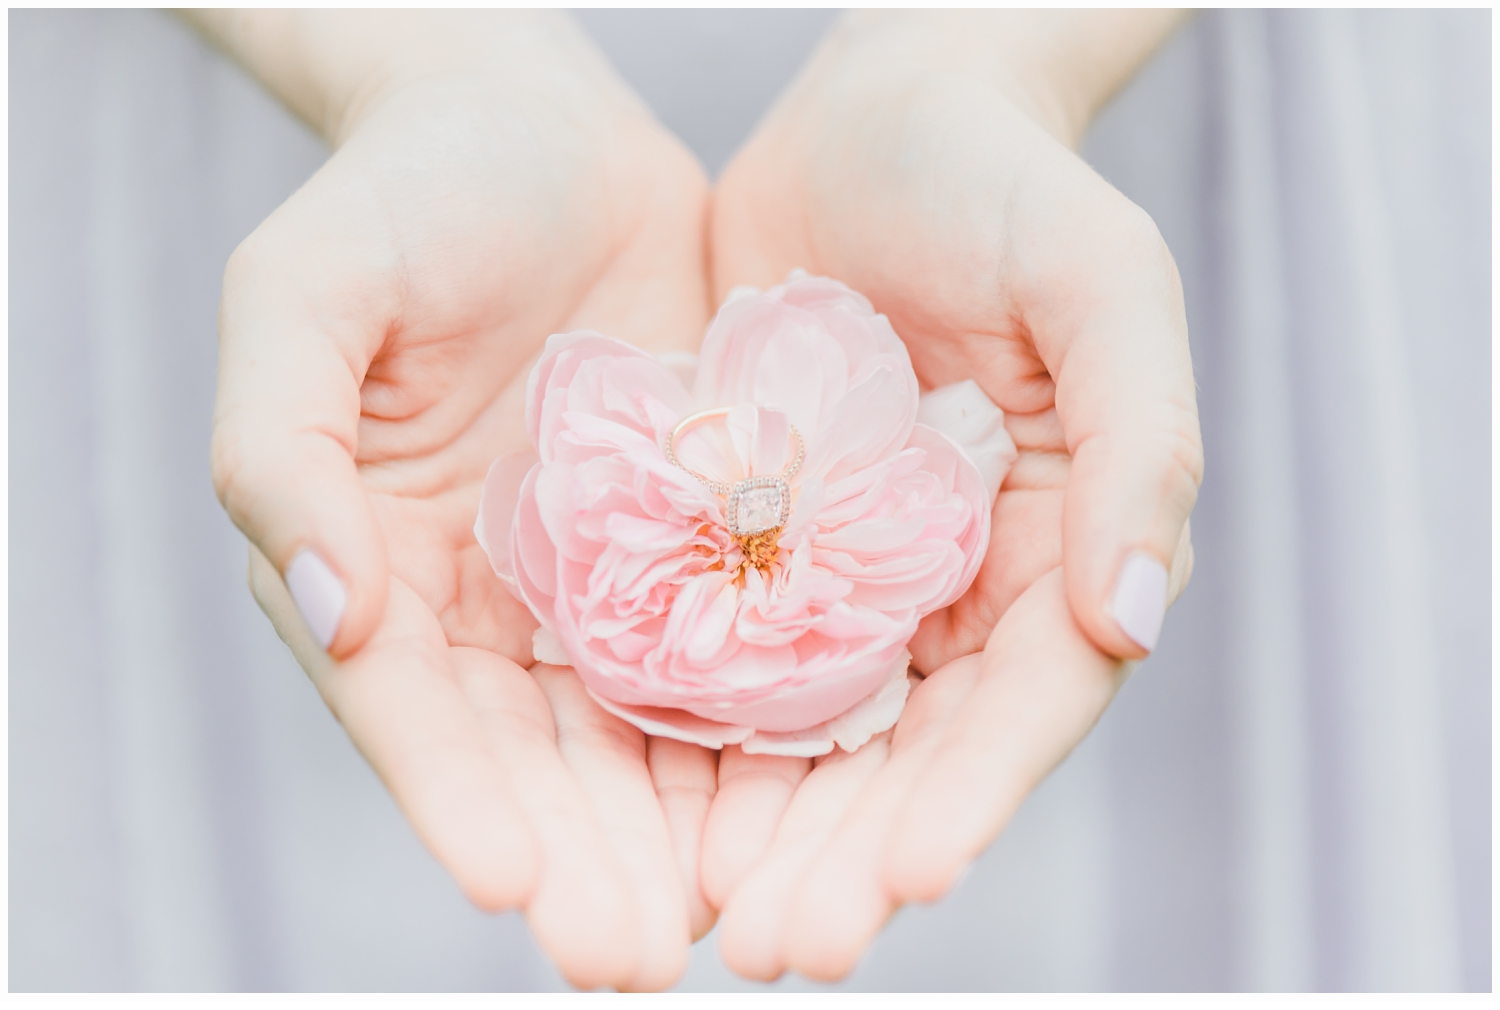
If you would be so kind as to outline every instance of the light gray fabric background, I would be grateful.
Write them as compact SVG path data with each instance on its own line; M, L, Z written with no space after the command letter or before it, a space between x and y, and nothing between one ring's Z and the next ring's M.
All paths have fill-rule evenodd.
M845 986L854 989L1489 989L1491 985L1490 382L1490 14L1474 12L1210 13L1178 36L1100 120L1085 145L1089 161L1158 220L1184 274L1209 468L1194 526L1198 571L1151 658L1088 740L1037 793L949 900L901 913ZM416 840L259 613L244 587L245 546L216 504L206 469L219 275L229 250L321 163L321 145L226 62L163 13L58 11L10 13L10 984L13 989L552 989L561 984L517 918L473 911ZM821 11L586 12L581 19L664 119L717 170L832 17ZM711 938L697 947L683 989L750 988L723 969Z

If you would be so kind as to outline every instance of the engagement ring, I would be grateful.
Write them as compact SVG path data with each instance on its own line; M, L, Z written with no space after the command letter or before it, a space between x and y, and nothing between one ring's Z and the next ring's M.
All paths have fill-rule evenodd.
M777 533L785 524L790 515L791 497L789 480L800 470L805 454L802 438L794 426L788 426L794 452L792 461L779 475L744 478L731 484L716 480L690 469L679 460L676 453L676 441L687 428L712 418L726 416L732 408L720 407L699 412L682 419L666 437L665 452L667 460L704 484L714 493L726 498L725 517L728 529L749 550L746 539L769 540L774 554L774 539L765 535Z

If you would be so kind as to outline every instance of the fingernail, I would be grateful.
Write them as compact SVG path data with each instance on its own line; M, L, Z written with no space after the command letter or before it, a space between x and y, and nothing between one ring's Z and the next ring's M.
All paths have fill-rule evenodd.
M288 565L285 574L286 584L305 622L322 648L326 650L336 634L347 600L346 588L323 560L311 550L305 549L297 554Z
M1121 570L1111 605L1112 614L1123 632L1148 652L1155 647L1165 613L1168 576L1167 570L1154 558L1138 551L1127 558Z

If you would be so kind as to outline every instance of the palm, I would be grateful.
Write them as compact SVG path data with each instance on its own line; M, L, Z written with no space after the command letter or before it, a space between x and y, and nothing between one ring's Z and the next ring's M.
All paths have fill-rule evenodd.
M353 427L354 459L388 556L387 604L366 642L335 666L306 638L268 561L255 559L256 592L354 740L387 784L422 838L477 903L497 909L523 903L540 942L576 984L656 988L672 981L684 965L690 928L707 929L695 882L697 833L713 786L713 757L698 748L651 740L594 706L570 670L530 666L533 619L496 579L472 532L483 477L494 457L526 445L521 408L528 369L549 333L590 326L658 350L695 345L707 316L700 236L707 186L695 161L648 120L601 109L597 122L530 122L506 104L417 92L379 108L319 174L249 241L250 280L231 274L225 302L264 300L264 285L288 284L322 343L300 348L296 374L326 372L323 393L329 428ZM235 427L235 397L221 394L220 426Z
M715 287L773 283L795 266L837 278L867 295L906 340L919 379L926 389L973 377L1003 410L1020 454L995 505L991 548L974 586L955 606L928 617L912 644L915 668L929 675L916 689L891 738L814 764L726 753L704 844L704 886L723 907L723 954L738 971L765 979L792 968L821 979L841 977L901 901L936 899L999 830L1023 798L1093 725L1120 681L1121 663L1094 647L1071 614L1062 573L1064 506L1072 461L1066 431L1072 404L1058 394L1070 305L1094 259L1082 246L1098 237L1099 213L1121 214L1115 193L1006 100L967 81L950 88L939 79L859 98L881 110L841 105L843 91L819 92L815 72L793 89L725 174L714 205Z

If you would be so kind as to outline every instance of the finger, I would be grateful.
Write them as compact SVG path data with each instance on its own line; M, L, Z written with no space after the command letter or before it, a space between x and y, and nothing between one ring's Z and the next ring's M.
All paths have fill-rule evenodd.
M340 250L290 236L286 207L234 254L226 271L220 315L220 367L211 451L214 484L230 517L286 579L301 618L319 645L336 657L350 656L374 631L384 610L388 573L385 539L355 466L362 375L388 324L382 290L341 290L346 281L330 275L329 260L338 261ZM314 259L308 246L314 246L324 255Z
M742 977L769 982L780 976L787 968L785 939L789 911L807 866L816 856L864 785L879 769L889 755L889 733L869 741L852 754L838 751L821 760L799 785L778 826L771 846L733 890L723 909L720 922L720 951L725 964Z
M484 729L489 746L506 769L519 802L533 826L543 855L543 865L535 891L526 908L528 921L539 944L570 983L584 989L628 986L637 973L637 914L627 877L593 813L591 802L558 752L555 724L547 699L531 674L510 661L481 649L453 649L457 676Z
M685 742L659 737L647 737L647 764L669 831L688 908L691 939L695 942L712 929L718 913L704 896L701 884L700 866L704 828L717 788L717 753Z
M997 622L1017 598L1042 575L1061 564L1060 528L1063 492L1049 488L1017 488L1001 491L993 510L992 534L985 558L973 584L957 602L924 618L909 646L916 669L930 673L960 657L980 652Z
M645 760L645 737L640 731L600 708L589 696L572 669L537 664L531 671L547 698L556 721L559 752L588 801L604 837L624 871L635 911L636 971L621 988L657 991L673 984L686 968L690 934L686 903L666 823Z
M1203 455L1180 280L1171 257L1150 218L1079 165L1074 171L1088 176L1077 180L1058 178L1040 187L1041 197L1019 210L1018 230L1051 236L1018 258L1017 282L1027 326L1056 385L1056 406L1072 461L1064 508L1063 558L1069 601L1087 636L1109 654L1138 659L1155 646L1166 604L1169 572L1202 479Z
M526 901L535 887L539 866L536 845L501 767L495 760L472 713L451 676L449 652L434 615L407 586L393 579L385 618L359 655L341 664L330 660L299 624L288 639L294 651L313 658L305 667L335 716L388 789L419 837L475 904L489 912L517 907ZM285 586L262 555L252 555L252 588L269 611L286 611L292 604Z
M893 828L919 778L978 681L981 657L977 654L959 658L915 686L892 741L890 757L863 788L829 838L805 869L792 901L782 948L788 967L812 979L829 983L846 977L899 904L885 883L883 861Z
M810 759L768 755L747 755L736 745L722 750L718 768L718 788L704 828L701 877L703 894L712 906L720 909L743 876L769 848L780 821L797 788L812 768Z
M885 853L884 876L895 900L932 902L946 893L960 873L997 836L1024 798L1090 730L1117 690L1124 665L1098 651L1073 620L1065 593L1062 571L1054 570L1022 595L999 622L983 654L981 676L939 750L923 770L894 829L890 849Z

